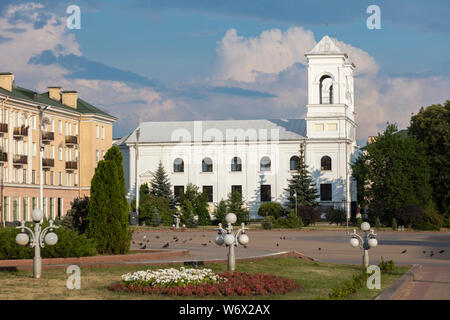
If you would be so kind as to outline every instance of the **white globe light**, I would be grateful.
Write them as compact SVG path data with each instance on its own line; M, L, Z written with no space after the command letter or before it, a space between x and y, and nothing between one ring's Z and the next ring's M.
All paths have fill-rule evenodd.
M367 222L363 222L362 224L361 222L361 227L360 227L362 231L369 231L370 229L370 224Z
M235 239L233 235L231 234L227 234L226 236L225 234L224 241L226 245L230 245L234 244Z
M52 246L56 244L58 240L58 235L57 237L56 233L50 232L45 236L44 240L46 244Z
M376 247L378 243L377 240L378 239L372 238L368 240L368 243L369 247L374 248L372 247Z
M38 208L37 208L33 210L31 216L32 216L32 220L37 223L41 221L43 219L43 215L42 211Z
M249 236L248 238L247 234L241 234L238 238L238 240L241 245L245 245L248 244L249 240Z
M220 246L223 245L224 241L224 237L221 235L217 235L215 239L215 243Z
M359 245L359 240L356 238L351 238L350 243L352 247L358 247Z
M237 220L237 216L233 213L228 213L225 217L225 221L228 223L234 224Z
M28 244L29 240L29 236L25 233L20 233L16 235L16 243L22 246L24 246Z

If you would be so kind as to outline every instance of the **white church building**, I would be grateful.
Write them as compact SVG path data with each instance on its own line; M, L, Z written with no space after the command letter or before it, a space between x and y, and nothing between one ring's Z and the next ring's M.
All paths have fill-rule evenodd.
M123 155L127 189L130 199L136 195L136 178L139 185L149 182L160 161L169 175L175 196L184 191L188 183L194 184L207 194L212 208L222 199L227 199L229 193L235 190L240 191L251 212L249 217L256 218L259 205L267 201L286 202L288 181L295 169L295 164L298 159L300 144L305 143L305 159L317 187L320 207L324 211L328 205L345 209L348 216L356 210L356 185L351 176L351 163L357 150L355 135L356 128L354 102L353 71L355 67L346 54L339 49L330 37L326 36L306 55L308 63L308 101L306 119L187 121L143 122L131 134L117 142Z

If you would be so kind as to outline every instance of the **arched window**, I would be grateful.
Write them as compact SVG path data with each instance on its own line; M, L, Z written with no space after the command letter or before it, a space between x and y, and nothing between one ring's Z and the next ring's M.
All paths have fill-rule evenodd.
M266 156L262 158L260 162L260 171L270 171L271 169L271 161L269 157Z
M300 161L300 158L297 156L292 156L290 159L290 170L297 170L297 167Z
M331 158L328 156L323 156L321 159L321 170L331 170L332 166Z
M333 102L333 82L331 77L327 75L325 75L321 77L320 82L320 104L332 104Z
M240 158L238 157L233 157L231 164L231 171L242 171L242 163Z
M211 159L212 158L207 157L202 160L202 172L213 172L213 163Z
M174 161L173 167L174 172L184 172L184 161L180 158L176 158Z

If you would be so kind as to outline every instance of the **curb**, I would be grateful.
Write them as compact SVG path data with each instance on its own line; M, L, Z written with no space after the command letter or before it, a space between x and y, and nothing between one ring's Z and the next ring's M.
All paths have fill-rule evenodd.
M392 300L395 294L396 294L403 289L409 283L413 281L414 281L414 277L416 273L420 271L422 269L422 265L415 264L404 274L394 283L373 299L376 300Z

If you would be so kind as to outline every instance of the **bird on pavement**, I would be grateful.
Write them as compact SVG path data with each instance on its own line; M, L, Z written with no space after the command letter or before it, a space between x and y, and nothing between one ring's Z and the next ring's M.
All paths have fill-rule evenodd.
M430 256L431 258L434 254L434 252L432 250Z
M425 252L427 251L423 251L423 254L427 253Z
M146 245L144 243L144 247L143 245L140 249L146 249Z
M319 252L321 249L322 248L318 248Z
M247 248L247 246L245 245L242 246L245 248Z
M186 243L187 241L188 240L183 240L183 243Z
M440 250L439 253L441 254L445 252L445 250Z
M279 245L277 242L276 246L278 247Z
M404 249L401 253L403 254L407 252L406 248L405 251Z
M160 238L157 234L155 238L158 239Z
M165 248L169 247L169 243L167 243L162 247Z
M202 246L207 246L207 243L202 243Z

